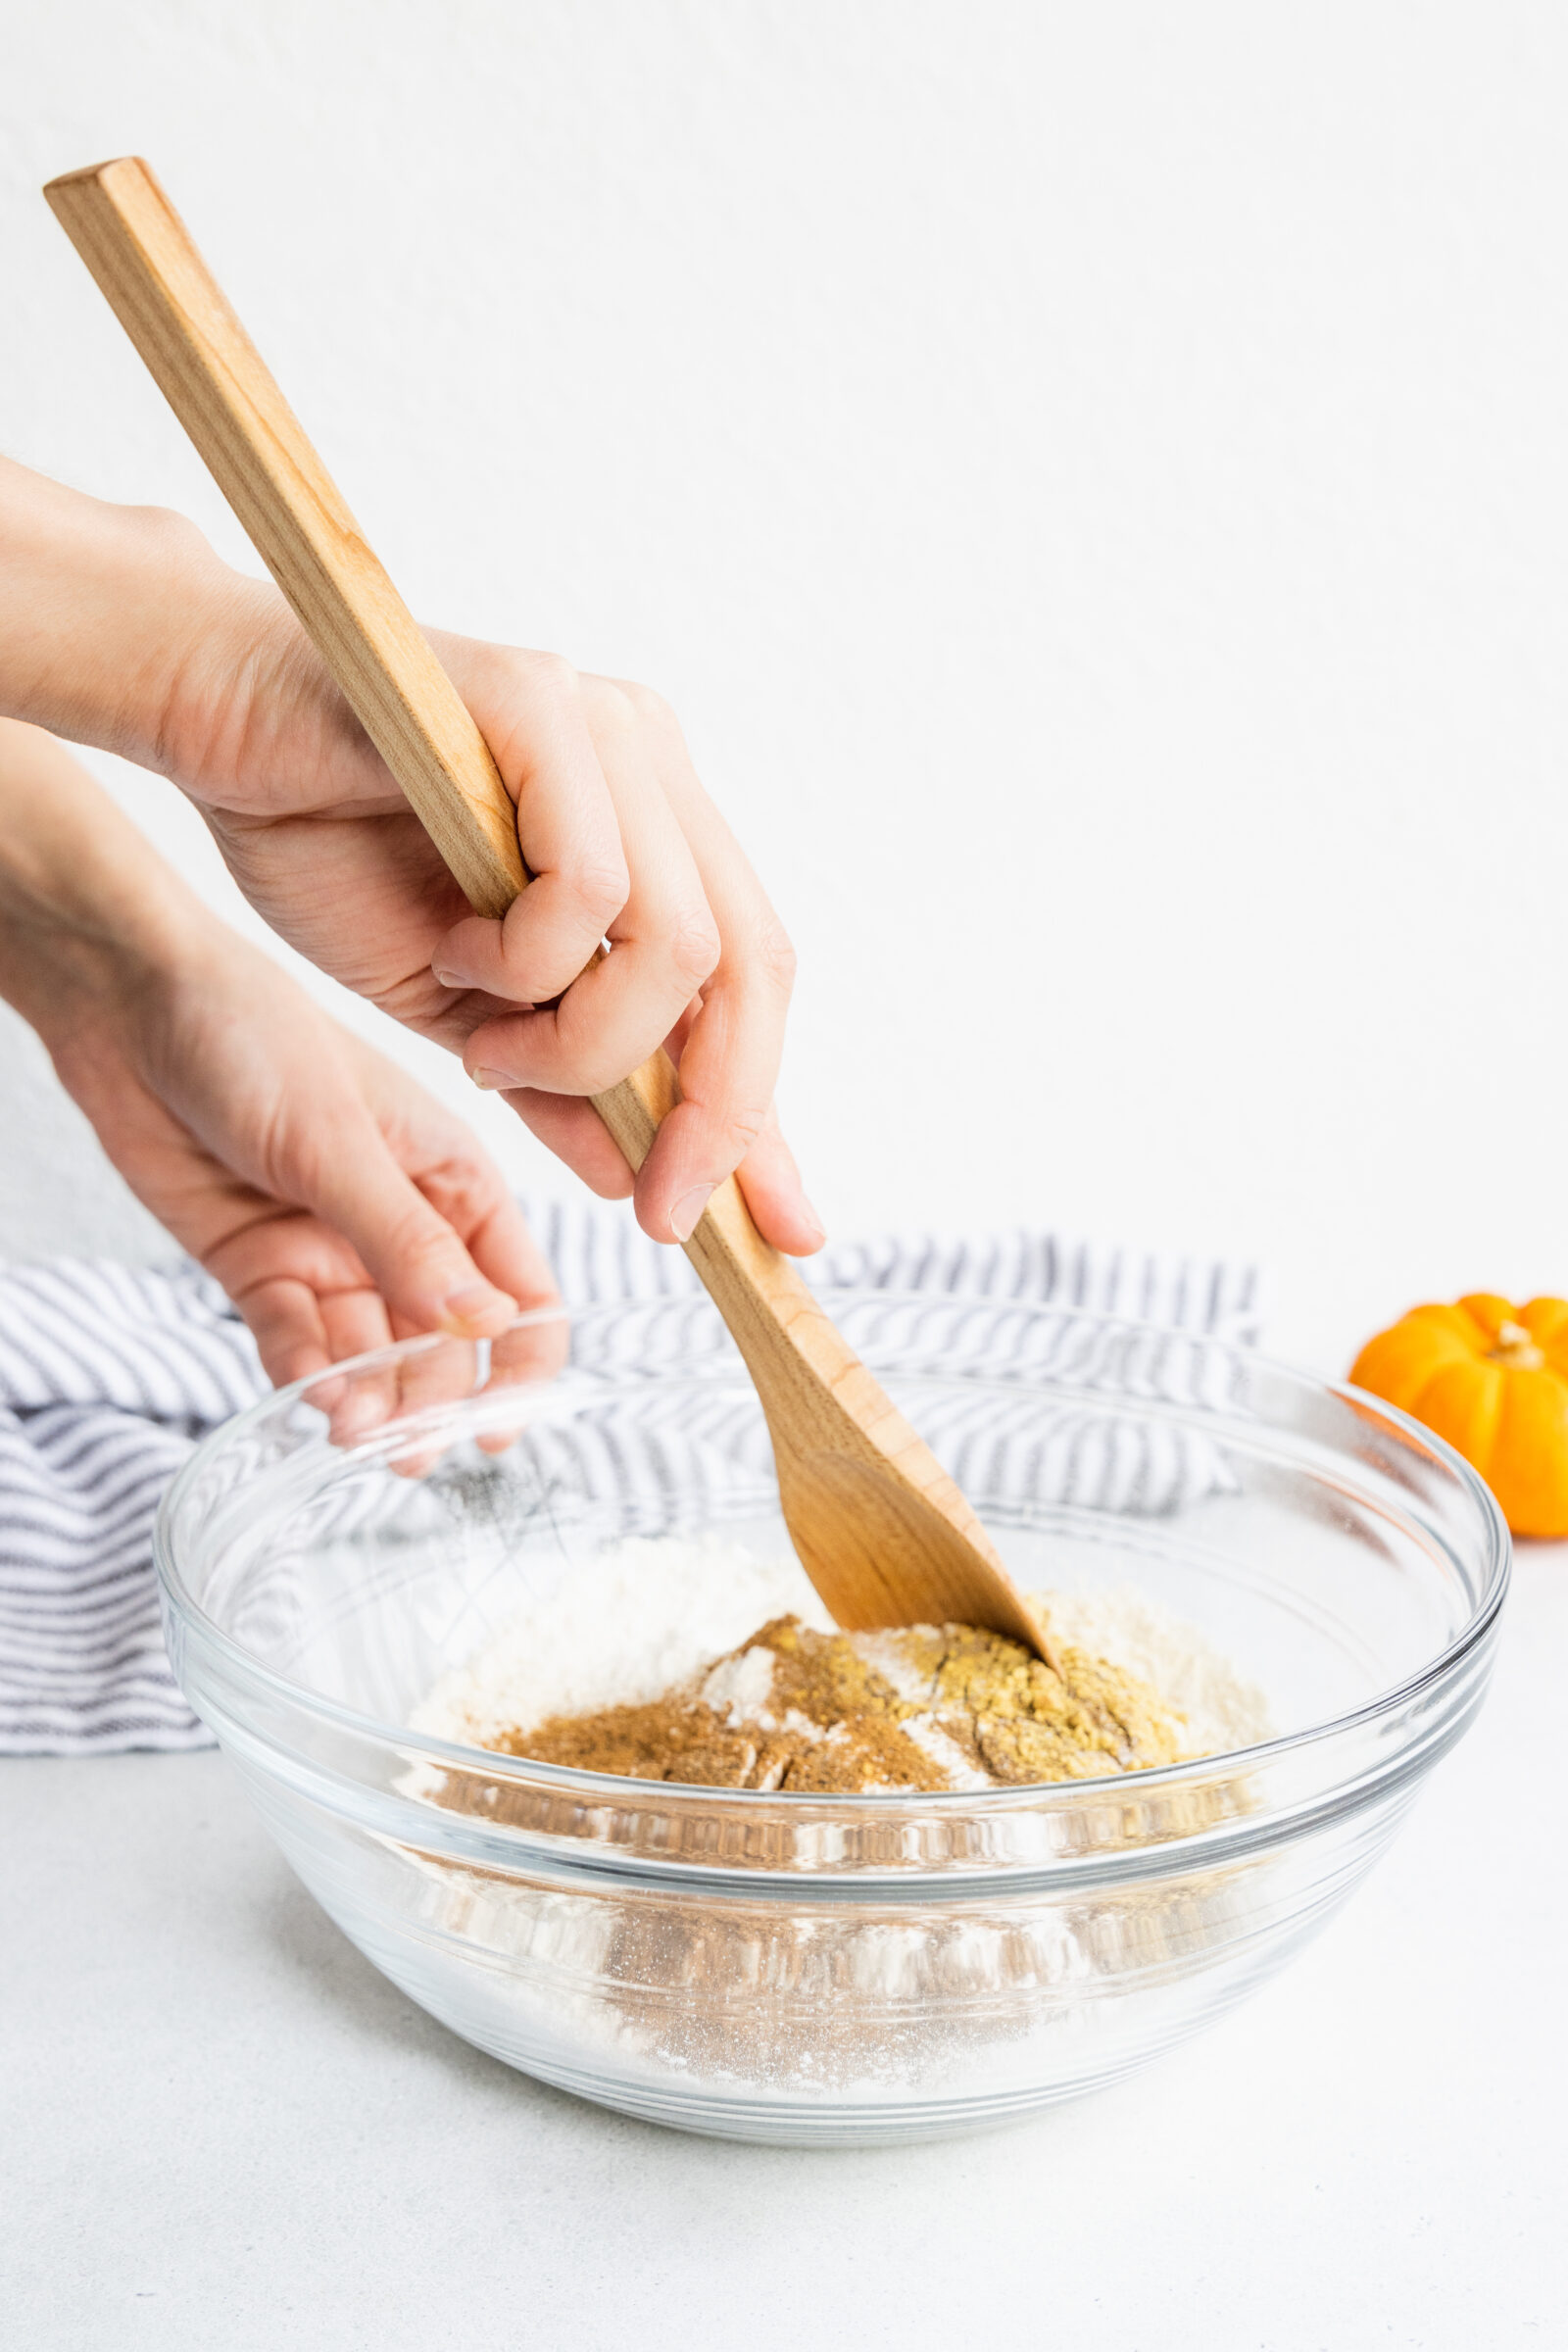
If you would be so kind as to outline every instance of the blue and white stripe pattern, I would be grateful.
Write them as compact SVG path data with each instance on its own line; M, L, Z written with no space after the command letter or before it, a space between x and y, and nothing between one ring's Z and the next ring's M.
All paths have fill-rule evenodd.
M201 1438L265 1391L250 1336L217 1284L191 1264L164 1272L81 1259L0 1269L0 1752L77 1754L130 1748L178 1750L212 1743L175 1686L164 1655L151 1557L151 1523L163 1489ZM823 1286L984 1298L999 1346L1006 1340L1003 1303L1061 1305L1156 1324L1181 1337L1183 1379L1202 1383L1205 1364L1256 1340L1257 1285L1252 1269L1065 1243L1049 1234L1024 1232L973 1241L897 1238L832 1247L807 1270ZM603 1367L647 1368L648 1306L699 1290L683 1254L646 1241L624 1212L579 1203L540 1204L532 1219L570 1306L626 1309L590 1318ZM1059 1435L1059 1457L1030 1470L1068 1498L1092 1489L1104 1507L1138 1510L1187 1485L1192 1466L1119 1454L1115 1416L1089 1412ZM1023 1438L998 1422L994 1411L972 1442L990 1456ZM1162 1380L1172 1342L1152 1332L1145 1343ZM1093 1344L1093 1326L1065 1324L1054 1345ZM983 1487L999 1474L975 1456L963 1464ZM911 1364L921 1348L916 1315L906 1334ZM664 1312L664 1335L684 1319Z

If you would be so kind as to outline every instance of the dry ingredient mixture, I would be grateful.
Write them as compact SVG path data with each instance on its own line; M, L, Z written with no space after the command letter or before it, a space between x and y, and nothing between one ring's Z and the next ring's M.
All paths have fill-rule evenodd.
M1243 1749L1273 1731L1265 1698L1220 1650L1140 1589L1036 1595L1069 1660L1068 1690L991 1637L942 1632L840 1641L796 1560L759 1557L737 1542L714 1536L627 1540L571 1564L519 1563L535 1581L529 1596L426 1695L413 1728L466 1747L564 1754L606 1768L693 1779L708 1770L805 1791L850 1766L924 1774L946 1767L962 1788L1074 1759L1077 1772L1132 1770L1171 1739L1193 1757ZM1015 2082L1023 2045L1069 2031L1125 1972L1184 1971L1250 1926L1251 1893L1227 1867L1049 1903L943 1902L938 1882L929 1904L707 1899L586 1875L575 1886L529 1870L473 1865L407 1847L420 1919L451 1947L470 1951L513 2043L548 2074L562 2069L785 2101L952 2096L954 2082ZM1131 1783L1099 1828L1133 1850L1247 1812L1252 1802L1246 1766L1196 1786ZM410 1767L406 1788L440 1809L539 1826L538 1800L473 1770L444 1771L433 1759ZM658 1816L665 1852L711 1859L708 1808L699 1820ZM597 1795L580 1810L563 1795L570 1836L620 1834ZM989 1856L985 1822L956 1818L954 1854ZM891 1853L873 1822L856 1830L884 1867ZM920 1871L895 1822L891 1860ZM689 1745L665 1750L673 1715Z
M1076 1647L1063 1647L1064 1680L1016 1642L978 1628L952 1624L857 1635L817 1632L792 1615L775 1619L692 1681L653 1701L551 1718L497 1742L504 1750L545 1762L633 1778L712 1787L799 1792L938 1791L1089 1777L1175 1762L1188 1751L1188 1728L1144 1681Z
M1140 1594L1040 1595L1064 1657L1065 1681L1012 1641L972 1627L912 1628L850 1636L830 1629L798 1565L760 1564L739 1546L710 1539L629 1542L580 1571L547 1606L520 1614L466 1668L445 1678L415 1716L414 1727L504 1753L641 1780L801 1793L971 1789L1127 1773L1245 1745L1269 1733L1266 1702L1217 1652ZM736 1642L736 1610L757 1603L773 1611L760 1629Z

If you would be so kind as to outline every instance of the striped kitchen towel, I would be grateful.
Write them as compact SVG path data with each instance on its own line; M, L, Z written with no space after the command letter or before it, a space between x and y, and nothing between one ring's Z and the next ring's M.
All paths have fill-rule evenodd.
M165 1659L151 1557L151 1524L163 1489L202 1437L265 1391L251 1337L217 1284L190 1263L163 1272L93 1260L0 1268L0 1752L76 1754L127 1749L180 1749L211 1744L211 1737L185 1704ZM1065 1242L1047 1233L1021 1232L974 1240L901 1237L832 1246L806 1270L823 1287L954 1296L1020 1305L1052 1304L1131 1318L1236 1348L1256 1340L1259 1290L1253 1269ZM625 1317L592 1316L600 1349L639 1357L649 1304L698 1290L685 1256L647 1241L624 1212L582 1202L540 1204L531 1217L570 1306L603 1309L624 1303Z

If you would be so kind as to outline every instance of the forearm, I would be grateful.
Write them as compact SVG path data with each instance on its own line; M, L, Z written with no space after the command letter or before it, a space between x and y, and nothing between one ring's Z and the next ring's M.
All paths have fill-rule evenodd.
M198 953L215 921L117 807L60 745L34 727L0 718L0 993L56 1050L90 1016L118 1019L132 1009L138 997Z

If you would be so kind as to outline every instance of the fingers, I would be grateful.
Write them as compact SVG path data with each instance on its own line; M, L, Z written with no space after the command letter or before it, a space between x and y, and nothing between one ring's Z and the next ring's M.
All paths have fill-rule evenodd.
M320 1298L320 1312L328 1348L334 1362L389 1346L393 1330L385 1302L368 1283L360 1289L324 1293Z
M757 1142L735 1172L760 1236L788 1255L809 1256L822 1247L825 1237L820 1220L806 1200L797 1167L771 1107ZM503 1097L528 1128L601 1199L625 1199L634 1192L633 1174L594 1109L588 1103L518 1089Z
M507 1379L521 1381L542 1357L536 1345L508 1346L517 1310L547 1307L558 1299L551 1270L496 1168L469 1134L400 1070L358 1042L296 1019L290 1032L298 1051L267 1152L269 1186L291 1203L249 1218L208 1252L208 1262L253 1323L270 1375L279 1381L318 1375L330 1364L383 1348L396 1336L440 1335L439 1345L313 1390L338 1444L468 1392L475 1377L477 1339L500 1338Z
M469 919L448 932L433 960L437 979L474 999L517 1007L479 1019L467 1037L464 1062L478 1084L503 1092L530 1127L602 1196L625 1194L619 1155L584 1114L581 1099L609 1091L682 1024L681 1102L664 1123L634 1187L639 1223L660 1241L687 1239L713 1189L742 1165L760 1226L776 1246L803 1254L820 1246L823 1232L770 1116L794 970L790 945L737 844L699 784L673 713L644 688L581 677L552 659L446 641L440 647L518 804L519 842L534 880L500 923Z
M363 1193L366 1170L378 1171L396 1217L402 1209L421 1216L427 1210L448 1229L462 1253L459 1260L521 1311L556 1303L559 1297L552 1270L499 1170L468 1127L435 1102L416 1082L370 1048L355 1042L348 1048L362 1132L354 1151L337 1146L335 1162L351 1169L354 1195ZM397 1330L421 1331L433 1328L407 1284L386 1295ZM306 1173L317 1197L325 1202L327 1185Z
M480 725L517 810L519 848L533 881L500 922L470 916L446 933L431 960L436 977L444 986L481 991L525 1006L557 997L575 981L625 906L630 887L621 827L590 725L581 682L566 664L552 657L438 639L454 677Z
M502 1097L545 1147L557 1155L600 1198L610 1200L629 1199L634 1191L633 1173L589 1102L577 1098L552 1095L530 1088L508 1090Z
M517 1299L487 1276L454 1227L395 1160L374 1121L367 1112L351 1137L340 1129L324 1150L312 1149L301 1172L303 1203L349 1241L390 1312L416 1331L440 1331L458 1338L490 1337L505 1327L517 1310ZM518 1266L514 1236L503 1241L502 1262Z
M308 1283L288 1276L262 1282L243 1294L230 1293L256 1341L264 1370L274 1386L280 1387L327 1369L333 1359L318 1296Z
M532 1235L521 1210L491 1162L466 1154L436 1165L419 1165L415 1171L420 1193L461 1238L477 1273L523 1311L557 1303L559 1293L550 1264Z
M235 1292L235 1301L256 1340L264 1370L276 1388L301 1380L315 1381L311 1399L328 1413L333 1443L346 1443L385 1416L367 1380L329 1386L319 1378L334 1363L387 1345L392 1335L384 1303L367 1285L343 1292L317 1288L309 1279L292 1274L270 1275Z
M757 1147L767 1126L793 978L790 944L733 837L701 789L671 712L644 690L591 679L584 683L593 737L614 804L631 879L626 905L610 926L611 952L577 979L555 1007L488 1019L470 1033L464 1059L479 1083L503 1090L531 1127L604 1195L625 1191L616 1160L580 1118L553 1107L566 1097L605 1092L649 1056L661 1039L679 1031L682 1102L664 1123L635 1186L638 1219L654 1239L687 1239L712 1190ZM820 1247L822 1234L786 1151L777 1143L762 1152L756 1187L768 1239L800 1254Z
M489 1379L514 1385L542 1377L565 1355L565 1323L517 1331L512 1327L514 1308L539 1309L559 1303L551 1269L494 1165L463 1129L399 1072L367 1050L355 1050L366 1129L351 1152L340 1147L310 1184L314 1205L339 1223L380 1287L381 1329L362 1343L371 1347L388 1337L442 1332L438 1344L415 1349L386 1369L358 1375L342 1402L331 1408L334 1439L359 1435L393 1418L424 1415L472 1393L478 1370L477 1337L493 1338ZM444 1257L490 1284L502 1305L501 1323L467 1309L438 1321L430 1306L443 1288L432 1272ZM422 1476L439 1454L440 1443L419 1434L392 1462L401 1475ZM503 1450L522 1424L515 1416L474 1433L484 1450ZM335 1197L331 1170L352 1169L348 1198ZM328 1301L322 1302L329 1343L337 1337ZM337 1305L348 1335L347 1304Z
M607 1090L645 1060L668 1032L720 960L723 943L690 846L661 782L651 741L630 699L617 687L590 680L593 736L618 823L631 882L624 905L608 926L611 952L576 976L556 1006L486 1020L469 1036L465 1064L484 1083L506 1087L523 1085L556 1094L591 1095Z
M777 1032L765 1006L747 1004L747 981L732 968L729 975L715 978L691 1024L678 1063L681 1099L663 1119L636 1182L638 1221L657 1239L687 1240L715 1187L755 1151L767 1125L777 1059ZM821 1231L796 1177L793 1212L786 1220L791 1235L802 1233L807 1250L820 1246ZM770 1204L787 1186L794 1165L785 1152L779 1166L779 1179L766 1197Z
M772 1104L794 977L794 955L786 934L727 825L702 789L671 712L657 699L637 689L644 725L655 751L661 787L691 850L722 941L719 961L684 1019L677 1045L681 1100L662 1125L636 1184L637 1214L645 1230L659 1239L687 1239L713 1188L757 1155L754 1213L766 1240L798 1255L819 1249L824 1233L777 1129Z
M771 1108L757 1143L736 1171L751 1215L762 1237L787 1255L809 1256L822 1248L826 1238L820 1219L805 1196L798 1168L779 1127L776 1114Z
M392 1336L391 1321L361 1261L345 1241L306 1212L271 1209L245 1222L204 1252L204 1262L231 1297L255 1337L265 1373L276 1387L311 1379L311 1400L328 1415L333 1443L346 1443L386 1417L385 1376L363 1375L350 1382L327 1382L320 1377L336 1362L386 1346Z

